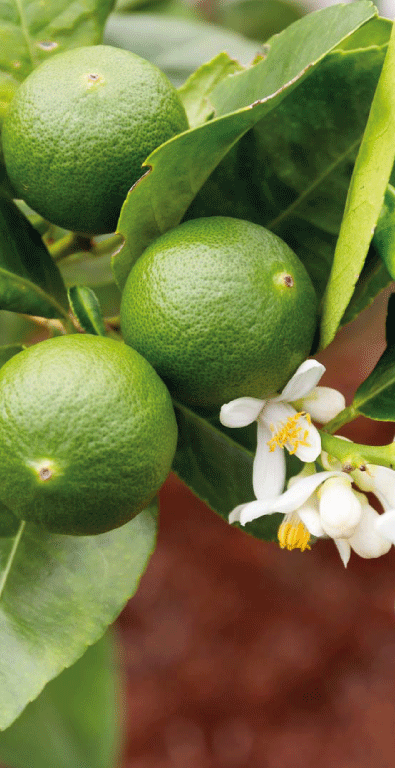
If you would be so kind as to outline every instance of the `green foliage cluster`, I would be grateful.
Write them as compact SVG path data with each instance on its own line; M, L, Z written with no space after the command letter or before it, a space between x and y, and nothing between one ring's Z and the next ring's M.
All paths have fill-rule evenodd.
M230 216L258 223L280 236L296 252L317 290L320 322L314 350L328 346L342 325L354 319L395 276L395 90L395 47L391 21L379 17L371 0L336 6L303 16L263 45L185 13L174 23L159 6L124 0L112 14L113 0L45 3L7 0L0 5L0 123L18 86L42 61L67 49L103 42L138 53L161 67L177 86L191 127L158 147L146 158L139 181L131 188L123 204L115 235L93 239L59 229L16 200L0 153L0 330L3 336L0 365L21 352L32 320L46 335L81 332L119 339L120 296L133 265L152 241L185 220L209 216ZM156 507L151 505L123 527L97 536L81 537L54 535L28 524L13 538L0 537L0 731L0 758L16 768L39 765L41 751L28 762L15 742L24 744L48 706L63 707L65 691L72 688L79 674L89 676L108 650L102 644L83 656L85 649L99 640L136 588L156 541ZM220 425L217 415L206 416L174 399L179 435L173 468L183 481L225 520L234 506L252 497L253 437L250 428L232 431ZM394 303L390 300L386 352L356 393L352 405L331 425L332 431L361 413L377 420L395 421L395 358ZM74 740L84 742L78 768L112 764L114 757L108 742L100 764L90 751L80 718L70 725ZM392 467L393 447L348 446L348 453ZM248 532L262 540L274 540L279 518L273 514L245 526ZM107 690L97 700L97 718L116 705ZM327 435L324 446L341 459L345 449L338 438ZM60 753L56 766L74 764ZM54 677L78 660L80 666ZM76 706L86 709L83 699Z

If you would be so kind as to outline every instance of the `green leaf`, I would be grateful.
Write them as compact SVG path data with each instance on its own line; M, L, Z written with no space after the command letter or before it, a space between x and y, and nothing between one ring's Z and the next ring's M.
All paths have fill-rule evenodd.
M384 203L379 216L373 239L373 241L392 278L395 279L395 188L389 183L385 193Z
M99 302L96 295L92 289L87 287L74 286L68 289L68 293L70 305L73 312L82 328L88 333L105 336L106 331Z
M67 294L59 270L52 260L40 236L14 203L4 196L0 196L0 309L47 317L67 317Z
M113 768L119 751L120 731L119 713L120 709L119 692L120 683L117 665L115 639L111 633L107 633L100 641L88 649L79 661L48 684L37 699L30 703L15 723L0 735L0 760L10 768L85 768Z
M395 421L395 345L393 341L395 320L394 304L392 300L389 306L389 312L387 320L387 336L390 342L371 373L356 391L353 402L352 407L358 414L362 414L372 419L382 421Z
M193 128L205 122L213 115L213 108L209 99L210 94L217 84L227 77L243 70L243 67L236 61L230 58L227 53L224 52L219 54L211 61L203 65L189 77L187 81L179 88L179 93L188 117L190 127Z
M46 683L82 656L88 646L96 642L115 619L128 599L133 595L155 545L156 531L155 504L151 505L123 527L95 536L82 536L52 535L32 525L21 526L18 536L13 543L6 539L0 540L0 640L2 651L0 658L0 730L7 729L29 703L39 695Z
M178 88L199 67L225 49L231 57L247 65L254 59L259 50L259 46L237 34L208 23L167 18L162 15L146 13L135 13L129 16L115 13L109 17L105 30L104 41L108 44L130 50L157 65Z
M334 337L353 292L357 280L362 269L383 203L386 189L394 162L395 154L395 95L393 84L395 77L395 27L393 27L389 45L377 88L373 100L363 139L357 157L347 197L345 211L335 252L333 266L324 301L321 328L321 348L327 346Z
M343 316L341 326L351 322L359 315L361 311L371 304L376 296L391 283L391 277L385 265L374 247L374 241L372 246L369 250L363 269L357 283L350 302Z
M192 491L226 521L229 514L237 505L254 499L252 484L253 453L228 435L241 430L227 430L227 434L220 428L179 403L174 403L179 432L178 446L173 464L173 469ZM278 527L283 516L275 514L266 516L246 525L243 529L260 539L271 541L276 539Z
M327 285L354 161L363 133L384 57L391 26L390 22L375 17L345 39L313 68L307 70L306 79L269 113L234 147L212 174L196 196L187 213L186 218L208 215L230 215L248 219L274 230L301 258L310 274L320 300ZM374 278L369 286L366 273L363 278L363 291L359 291L358 311L364 308L363 297L369 302L374 290L380 289L381 283ZM244 78L252 78L252 69L229 80L244 83ZM263 61L254 70L260 69L261 79L265 73ZM349 11L343 6L335 6L331 11ZM258 80L251 96L259 96ZM210 99L217 100L215 90ZM324 18L319 12L312 17ZM219 88L228 87L225 80ZM291 34L292 27L282 34Z
M23 350L25 346L18 344L9 344L7 345L0 346L0 367L6 363L10 359L15 355Z
M83 0L79 2L70 2L70 0L52 0L46 3L39 0L2 0L0 7L0 73L9 75L20 82L38 65L49 57L67 49L99 43L101 40L104 23L114 4L114 0Z
M337 5L309 14L292 24L279 34L268 40L264 47L265 58L254 67L227 81L220 83L214 92L212 100L218 116L235 111L269 95L274 93L297 77L299 85L304 77L309 77L313 67L331 50L377 14L377 10L370 0L361 0L349 6Z
M216 210L211 186L197 215L231 215L252 220L273 228L287 241L286 232L311 228L317 206L321 204L327 188L320 187L323 168L328 173L341 162L347 162L350 148L355 151L363 130L363 119L370 103L384 55L383 46L372 45L365 62L365 52L335 52L324 59L325 55L375 13L372 4L364 0L355 5L333 7L312 15L314 24L303 19L282 32L282 45L272 45L265 60L244 72L224 79L209 96L219 111L223 111L243 98L243 108L212 120L178 136L155 150L145 161L150 168L131 190L121 212L118 229L126 241L112 261L115 277L121 290L134 262L152 239L179 223L205 182L230 150L231 173L216 181L220 210ZM325 132L328 110L321 108L332 104L338 81L339 67L346 79L344 85L355 84L352 62L355 56L363 58L362 74L367 73L367 85L358 89L354 109L359 118L356 135L350 139L344 128L344 109L336 108L336 128L342 127L346 150L335 142L336 132L333 126ZM292 158L292 146L295 150L291 170L293 190L279 179L285 146L287 150L285 172ZM292 137L293 130L298 132L299 141L313 148L319 134L322 138L308 163L304 160L303 147L299 158L296 137ZM340 186L346 192L350 171L348 166L339 183L333 183L332 197L337 200ZM303 22L308 25L297 48L293 26L303 31ZM387 38L387 24L379 30L371 29L372 34ZM259 122L259 131L241 137ZM326 219L330 218L332 206L324 205ZM314 129L317 109L323 120ZM308 185L301 169L310 168ZM221 208L223 201L227 202L230 195L230 205ZM324 66L323 86L319 83ZM330 11L331 25L325 22ZM330 84L331 90L326 98L325 93ZM321 228L322 214L316 227Z

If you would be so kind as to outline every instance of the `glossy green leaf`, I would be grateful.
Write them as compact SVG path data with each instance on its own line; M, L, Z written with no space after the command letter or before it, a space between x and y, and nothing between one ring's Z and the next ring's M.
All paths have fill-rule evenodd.
M2 0L0 7L0 72L8 74L20 82L38 65L49 57L66 49L100 43L104 24L114 4L114 0L81 0L81 2L70 2L70 0L51 0L47 3L40 0Z
M67 294L59 270L52 260L40 236L14 203L8 198L0 196L0 309L53 318L67 316Z
M88 333L105 336L106 331L99 302L97 296L91 288L79 286L73 286L68 291L70 306L80 325Z
M123 527L95 536L80 536L52 535L30 524L20 534L13 542L7 539L0 540L0 642L2 650L0 657L0 731L11 725L28 703L39 695L46 683L80 658L88 646L96 642L115 619L128 599L133 595L155 545L156 533L155 503L151 505Z
M194 493L223 518L227 521L229 513L238 505L254 499L252 484L253 453L230 436L241 430L225 430L205 419L186 407L177 403L175 407L179 432L178 446L172 468L177 474ZM276 539L278 527L283 516L276 514L265 516L247 525L242 529L258 538L271 541Z
M341 325L344 325L354 320L360 313L364 309L371 304L376 296L391 283L391 277L386 267L378 253L374 245L370 248L362 271L356 285L350 302L343 316Z
M203 123L208 119L213 116L213 108L209 98L212 91L220 81L227 77L243 70L243 67L226 53L222 52L212 60L204 64L195 72L191 75L188 79L179 89L179 93L186 111L190 127L193 128Z
M243 97L243 108L216 118L176 137L154 151L145 161L150 168L130 192L121 212L118 229L126 241L112 262L117 283L122 288L132 265L150 241L179 222L211 174L230 151L231 172L225 162L224 178L216 178L214 189L210 185L197 213L194 209L192 215L232 215L266 224L287 240L286 234L315 224L315 210L325 196L325 189L319 189L323 167L328 171L347 159L350 148L355 151L363 130L364 121L377 80L382 62L388 30L374 27L371 34L386 38L382 45L369 45L368 62L364 60L365 51L335 52L327 57L329 51L375 14L372 4L363 0L355 6L340 6L332 17L333 7L306 17L282 32L282 45L273 44L265 60L244 72L227 77L209 94L218 111L237 105ZM358 88L354 107L360 119L354 136L349 137L349 125L344 129L344 112L338 106L336 128L341 125L347 149L339 148L333 126L329 135L324 129L338 83L339 68L344 74L346 86L355 85L353 62L355 56L363 59L362 72L369 80L362 99L363 88ZM303 160L303 147L300 158L292 131L297 131L300 143L306 141L314 155L309 163ZM333 199L338 199L340 185L345 199L350 172L349 167L339 183L333 183ZM327 109L321 109L318 133L322 140L313 151L317 132L307 122L313 122L322 101ZM280 177L285 148L286 152L284 174L288 167L295 189L290 189ZM297 47L293 26L304 32ZM326 220L332 217L332 205L324 205ZM333 235L333 226L326 224L326 234ZM245 134L259 122L259 131ZM306 167L311 175L307 186L305 172ZM333 160L332 143L338 162ZM321 215L317 227L323 229ZM323 75L325 88L319 84ZM327 13L332 23L327 25ZM327 100L324 93L330 87ZM308 28L300 27L305 21Z
M208 23L189 21L178 18L174 19L149 13L135 13L128 16L115 13L109 17L105 30L104 41L108 44L127 49L147 59L159 67L178 88L196 69L222 51L227 51L229 56L246 65L251 62L259 51L259 45L237 34Z
M356 392L351 406L359 413L379 421L395 421L395 306L394 297L391 297L388 308L387 323L387 348L368 377L361 385Z
M88 649L76 663L48 684L37 699L29 704L17 721L8 729L0 734L0 760L10 768L80 768L113 768L119 751L120 731L119 673L116 656L116 648L112 633L107 633L100 641Z
M324 301L321 328L321 348L327 346L334 337L353 292L357 280L361 272L384 201L385 193L395 158L395 92L393 86L395 78L395 27L393 27L387 53L372 104L368 120L356 161L347 197L344 215L335 252L333 266Z
M347 7L341 4L311 13L291 25L281 33L268 40L263 49L265 57L260 63L230 81L220 83L213 95L212 99L217 115L223 115L235 111L269 95L291 82L297 76L299 85L305 75L309 77L313 67L333 48L345 40L369 20L377 15L377 10L370 0L361 0ZM376 39L370 42L376 44Z
M383 207L382 207L375 231L373 241L392 278L395 279L395 187L389 184L386 190Z
M306 79L256 125L235 147L215 170L195 198L187 213L188 218L205 215L233 215L248 219L272 229L289 244L303 261L313 280L318 296L322 297L328 280L356 153L363 133L384 57L391 26L390 22L375 17L349 36L313 68L307 70ZM364 309L363 296L367 303L378 285L374 279L368 286L366 273L359 293L358 310ZM232 78L236 82L250 81L256 69L262 78L265 71L263 62L254 68ZM259 95L259 79L255 79L249 99ZM330 10L337 13L346 10L344 6L337 6ZM218 87L223 90L231 87L226 80ZM211 96L211 101L216 101L218 89ZM291 34L292 26L282 35ZM321 12L310 16L321 18Z

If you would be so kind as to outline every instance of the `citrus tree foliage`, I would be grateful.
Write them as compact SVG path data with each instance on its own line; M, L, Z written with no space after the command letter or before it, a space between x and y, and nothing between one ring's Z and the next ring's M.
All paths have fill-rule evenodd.
M341 325L357 316L395 275L395 178L392 171L395 151L395 57L391 22L380 18L372 1L364 0L305 15L263 45L200 21L183 19L176 27L161 15L130 13L137 3L121 3L105 24L113 0L34 2L7 0L0 4L0 121L21 81L42 61L64 50L103 41L109 44L131 50L157 63L178 86L190 127L151 152L122 206L116 234L99 239L61 230L16 200L4 167L0 171L0 304L3 335L0 357L1 366L24 349L27 316L48 335L82 332L121 339L119 327L120 296L132 266L153 239L189 219L213 215L238 217L264 226L281 237L299 256L312 280L319 299L320 328L311 353L328 345ZM10 535L0 537L0 730L9 729L0 740L0 758L12 766L24 768L26 764L15 746L41 726L49 707L68 719L79 747L78 767L113 763L108 745L90 755L85 698L77 699L78 716L65 711L64 697L71 694L79 675L93 678L99 645L92 648L135 591L156 541L156 505L151 505L125 526L97 536L52 535L33 525L15 523L9 510L0 509L0 516L10 515ZM235 430L222 425L216 413L191 408L174 399L179 435L173 469L194 492L227 521L231 509L253 498L252 473L256 437L254 424ZM389 308L386 352L356 393L352 405L330 426L330 432L361 413L373 419L395 421L395 347L392 301ZM394 462L394 447L351 446L328 434L322 442L341 461L370 461L390 468ZM246 530L259 539L275 540L281 515L272 515L247 523ZM52 765L53 753L47 760L44 744L39 744L28 765ZM114 705L103 697L94 700L98 708ZM58 743L59 765L74 765L64 760ZM291 459L287 475L297 473Z

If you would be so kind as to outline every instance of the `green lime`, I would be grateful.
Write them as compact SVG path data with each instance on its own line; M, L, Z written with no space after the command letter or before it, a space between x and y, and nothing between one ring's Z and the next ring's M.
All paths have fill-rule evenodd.
M121 307L121 323L125 341L149 360L177 399L199 406L216 406L240 396L266 397L280 389L310 352L316 325L317 302L312 283L301 261L280 238L260 226L246 221L223 217L212 217L188 221L161 236L149 246L131 270L124 290Z
M71 534L97 534L119 526L131 519L152 499L169 473L176 445L177 427L169 393L161 380L147 361L126 345L108 338L77 334L54 338L40 343L16 355L0 369L0 499L18 518L35 523L52 532Z
M131 52L109 46L99 45L74 49L54 56L32 72L20 87L12 101L5 117L2 136L5 161L8 173L18 195L43 217L63 228L86 233L107 233L115 230L121 207L129 189L143 174L142 163L155 148L188 127L185 111L176 90L164 74L155 66Z

